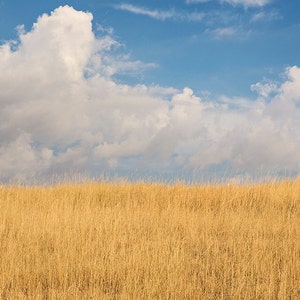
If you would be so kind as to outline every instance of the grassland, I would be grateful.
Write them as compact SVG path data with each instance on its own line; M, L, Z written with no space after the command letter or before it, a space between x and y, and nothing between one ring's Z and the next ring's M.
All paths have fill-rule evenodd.
M1 187L0 192L0 299L285 299L300 299L300 180L294 180L260 185L186 186L182 184L168 185L159 184L99 183L89 183L78 185L63 185L48 187Z

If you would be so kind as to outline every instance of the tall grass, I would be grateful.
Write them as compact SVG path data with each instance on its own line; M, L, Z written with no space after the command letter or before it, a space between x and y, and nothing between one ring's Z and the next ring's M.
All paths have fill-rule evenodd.
M93 183L78 185L64 185L49 187L4 187L0 189L0 299L300 299L300 181L286 181L261 185L197 186L151 184Z

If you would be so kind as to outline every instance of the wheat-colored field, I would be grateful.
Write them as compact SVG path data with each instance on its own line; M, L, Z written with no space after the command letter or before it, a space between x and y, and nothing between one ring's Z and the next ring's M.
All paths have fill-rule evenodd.
M273 183L253 185L228 185L186 186L182 184L169 185L137 183L89 183L78 185L65 184L51 187L0 187L0 299L300 299L300 180Z

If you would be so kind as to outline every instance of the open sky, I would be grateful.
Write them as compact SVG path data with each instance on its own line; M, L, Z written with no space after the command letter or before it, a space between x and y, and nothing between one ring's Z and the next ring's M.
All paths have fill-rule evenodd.
M103 173L129 177L169 179L178 178L207 180L211 178L236 179L254 176L298 174L300 167L300 0L200 0L108 1L90 0L64 1L0 0L0 177L2 181L36 178L48 178L51 174L82 173L88 176L97 176Z

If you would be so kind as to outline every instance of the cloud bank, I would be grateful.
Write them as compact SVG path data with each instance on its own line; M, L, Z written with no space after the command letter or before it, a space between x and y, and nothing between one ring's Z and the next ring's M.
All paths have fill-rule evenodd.
M203 174L208 170L224 171L231 169L252 173L263 169L269 171L286 169L298 172L300 159L300 68L293 66L285 70L286 78L283 83L275 83L265 80L250 87L258 93L256 101L222 96L212 100L201 99L188 86L181 91L171 87L120 84L114 79L118 72L146 67L143 63L132 61L125 55L116 54L116 49L121 45L107 32L97 37L92 30L92 14L64 6L56 9L49 15L45 14L40 17L29 32L19 31L19 42L6 42L0 48L0 176L2 181L65 173L72 171L93 175L105 172L146 173L175 174L179 172Z

